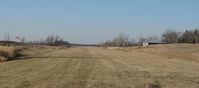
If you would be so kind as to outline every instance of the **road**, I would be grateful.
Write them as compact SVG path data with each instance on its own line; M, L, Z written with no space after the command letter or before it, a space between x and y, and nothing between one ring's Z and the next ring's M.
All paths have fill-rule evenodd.
M127 52L123 51L92 47L74 47L76 48L60 49L62 48L50 49L43 49L33 50L31 55L28 59L24 60L11 61L7 62L0 63L0 88L199 88L199 63L197 62L182 60L175 59L175 57L170 57L168 58L164 56L138 52L133 51Z

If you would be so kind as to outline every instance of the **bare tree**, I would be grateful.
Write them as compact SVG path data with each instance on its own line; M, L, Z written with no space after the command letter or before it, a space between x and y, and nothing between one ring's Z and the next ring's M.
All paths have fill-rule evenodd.
M9 46L10 37L10 33L8 32L7 31L4 35L4 37L5 45Z
M46 38L46 43L49 45L56 45L54 46L61 45L68 45L70 43L68 42L63 40L63 38L61 38L61 37L57 35L58 36L50 35Z
M140 45L146 41L147 39L143 37L140 37L138 42Z
M129 46L129 40L128 39L130 38L123 33L120 33L119 36L114 38L113 40L104 42L102 45L107 46L111 46L124 47Z
M53 35L49 35L46 39L46 43L50 45L53 45L54 43L55 37Z
M193 32L194 37L195 41L193 42L198 43L199 43L199 29L195 29Z
M157 36L150 36L152 37L148 37L147 40L147 41L158 42L159 42L159 37Z
M120 47L124 47L128 46L128 41L129 43L128 39L128 35L127 37L124 33L120 33L118 37L114 38L113 42L114 44L115 45Z
M107 41L103 43L102 42L102 46L108 47L109 46L116 46L114 45L113 45L113 41Z
M181 43L198 43L199 41L199 29L196 29L192 31L186 30L179 39L178 42Z
M130 45L137 45L137 43L136 39L133 38L129 41Z
M178 37L178 36L177 32L176 32L172 30L168 30L162 34L162 42L167 43L177 43Z
M22 37L21 39L21 43L25 43L25 37Z

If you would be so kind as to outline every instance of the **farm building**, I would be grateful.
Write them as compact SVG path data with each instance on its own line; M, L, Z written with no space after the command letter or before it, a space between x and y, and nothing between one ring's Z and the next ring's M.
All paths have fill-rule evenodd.
M143 46L145 46L145 47L149 45L153 45L162 44L164 43L153 41L145 41L144 43L143 41Z

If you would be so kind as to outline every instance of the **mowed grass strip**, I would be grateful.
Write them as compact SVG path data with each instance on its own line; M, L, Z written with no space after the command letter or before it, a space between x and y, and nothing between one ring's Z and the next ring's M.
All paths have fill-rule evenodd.
M0 88L63 88L198 88L199 86L199 65L197 61L188 61L175 56L169 55L169 60L165 55L159 54L151 54L156 52L154 51L148 53L148 50L142 49L145 52L137 52L138 50L131 48L130 51L126 52L119 50L111 50L102 48L92 47L75 47L63 49L57 48L32 49L33 51L29 54L31 58L24 60L13 61L4 63L0 63ZM154 45L153 48L158 50L159 45L157 48ZM35 53L39 51L41 53ZM39 58L43 56L45 58Z

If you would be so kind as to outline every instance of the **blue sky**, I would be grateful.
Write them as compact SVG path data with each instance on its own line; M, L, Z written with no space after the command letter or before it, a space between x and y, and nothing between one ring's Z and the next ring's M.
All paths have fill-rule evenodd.
M0 39L3 39L5 33L8 32L14 37L17 33L27 38L25 40L35 40L44 39L50 34L54 34L62 36L66 40L70 42L79 43L99 43L99 42L111 39L116 36L121 32L125 33L131 37L142 36L154 36L159 35L163 32L168 29L174 29L177 31L183 31L189 29L199 28L199 0L0 0Z

